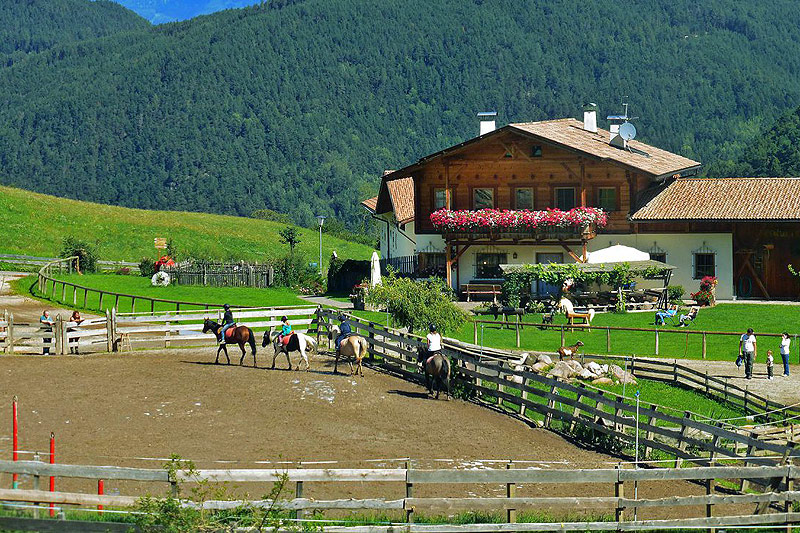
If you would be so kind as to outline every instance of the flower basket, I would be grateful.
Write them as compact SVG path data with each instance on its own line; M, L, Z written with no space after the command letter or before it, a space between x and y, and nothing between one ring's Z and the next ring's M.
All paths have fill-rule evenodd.
M447 234L455 234L484 235L488 237L503 237L518 238L520 234L533 235L540 239L564 239L588 232L592 228L601 228L607 224L607 216L602 209L577 207L568 211L552 209L542 211L485 209L474 211L441 209L431 214L431 221L435 229Z
M712 276L706 276L701 279L699 291L691 293L691 297L701 306L714 306L716 302L715 291L718 281L716 277Z

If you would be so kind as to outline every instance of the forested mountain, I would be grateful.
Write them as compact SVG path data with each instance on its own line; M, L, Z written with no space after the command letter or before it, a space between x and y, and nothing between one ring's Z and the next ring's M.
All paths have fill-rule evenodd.
M105 0L90 1L84 0L3 0L0 4L0 54L7 54L16 57L20 54L45 50L56 44L105 36L127 30L141 30L149 26L147 21L116 3Z
M708 170L710 176L731 177L754 176L791 177L800 176L800 107L786 113L762 133L755 137L746 147L742 147L739 160L726 160L713 163Z
M477 134L476 111L498 110L500 123L579 115L583 102L598 102L602 114L621 111L620 100L628 95L641 140L706 162L733 159L733 149L751 141L760 128L800 102L800 3L790 0L759 3L742 0L640 0L634 3L532 0L275 0L266 4L66 45L29 56L0 72L0 182L64 196L136 207L248 214L261 207L288 213L299 223L312 225L316 214L334 215L354 226L363 213L357 201L374 193L380 173Z
M240 8L263 2L260 0L116 0L121 4L134 11L155 24L185 20L201 15L208 14L227 9Z

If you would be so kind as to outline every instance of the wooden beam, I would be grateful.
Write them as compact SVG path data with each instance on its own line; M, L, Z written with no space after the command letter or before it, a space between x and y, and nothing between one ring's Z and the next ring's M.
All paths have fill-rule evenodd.
M565 251L577 262L579 263L583 263L586 261L574 253L566 244L562 242L560 244Z
M575 179L580 180L580 176L570 169L570 168L566 163L562 162L561 165L568 173L571 177Z

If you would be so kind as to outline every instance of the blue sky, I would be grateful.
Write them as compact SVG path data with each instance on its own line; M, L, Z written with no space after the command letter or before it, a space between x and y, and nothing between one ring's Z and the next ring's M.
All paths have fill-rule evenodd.
M261 0L114 0L120 4L134 11L154 24L184 20L197 16L211 13L226 9L238 8L260 3Z

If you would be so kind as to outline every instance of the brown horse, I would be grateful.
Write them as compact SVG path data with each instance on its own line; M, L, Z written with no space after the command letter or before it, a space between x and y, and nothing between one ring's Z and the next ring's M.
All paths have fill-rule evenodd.
M349 357L348 362L350 369L351 375L359 374L363 378L363 373L362 362L364 357L368 355L369 342L363 337L353 334L342 340L340 347L336 354L334 373L338 373L338 364L339 358ZM336 338L340 333L338 325L332 325L328 332L329 341ZM354 359L356 363L355 371L352 362Z
M420 346L417 351L418 357L418 361L422 366L424 370L426 383L429 395L433 397L433 386L437 382L441 385L437 388L435 398L438 399L442 387L446 392L446 399L451 399L450 384L450 364L447 358L438 351L432 354L424 347Z
M256 350L255 337L253 331L249 328L245 326L235 326L229 329L232 333L226 337L225 342L219 346L216 355L215 364L219 364L220 351L224 351L227 362L230 366L230 361L226 346L228 344L238 344L242 353L239 365L243 365L244 358L246 354L245 347L246 342L250 344L254 361L254 369L256 366ZM206 333L210 331L218 336L220 333L221 324L206 318L204 324L202 332Z

